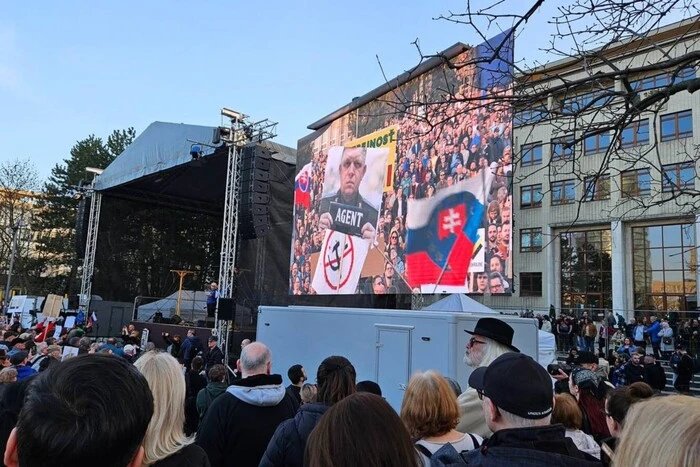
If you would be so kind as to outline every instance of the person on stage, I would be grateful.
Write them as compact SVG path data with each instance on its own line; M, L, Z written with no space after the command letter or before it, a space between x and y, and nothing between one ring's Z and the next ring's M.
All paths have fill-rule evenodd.
M219 296L218 284L216 282L212 282L209 287L209 289L206 293L207 316L210 318L215 318L215 313L216 307Z

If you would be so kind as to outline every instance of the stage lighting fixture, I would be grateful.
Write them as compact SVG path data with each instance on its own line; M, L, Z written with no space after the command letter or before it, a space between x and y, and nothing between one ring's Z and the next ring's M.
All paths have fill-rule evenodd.
M233 123L241 122L245 119L245 115L239 112L224 107L224 108L221 109L221 115L222 115L231 119Z
M193 144L190 149L190 154L193 160L198 160L203 154L202 148L200 145L194 144Z
M212 144L216 145L220 144L222 140L225 141L231 141L231 129L226 127L215 127L212 140Z

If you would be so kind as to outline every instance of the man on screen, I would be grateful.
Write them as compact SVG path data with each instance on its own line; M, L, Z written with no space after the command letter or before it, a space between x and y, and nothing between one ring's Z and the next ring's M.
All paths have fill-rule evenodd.
M342 154L339 167L340 183L340 188L337 193L323 198L320 203L320 210L319 228L324 229L329 229L339 230L337 223L342 222L358 229L362 237L366 239L375 239L375 225L378 215L378 210L359 194L359 188L362 180L367 170L366 159L366 148L344 148ZM339 208L332 214L331 203L337 203L353 209Z

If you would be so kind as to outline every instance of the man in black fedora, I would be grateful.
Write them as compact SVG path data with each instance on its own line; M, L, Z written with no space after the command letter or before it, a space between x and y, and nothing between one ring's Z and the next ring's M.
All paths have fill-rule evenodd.
M500 319L488 317L479 319L473 331L465 330L471 337L467 343L464 358L464 362L473 369L480 367L486 367L502 354L509 352L519 352L518 348L512 345L514 330L510 325ZM487 437L492 433L484 420L482 405L474 388L468 387L458 398L458 403L460 410L460 419L457 429L462 432L478 434L483 437Z

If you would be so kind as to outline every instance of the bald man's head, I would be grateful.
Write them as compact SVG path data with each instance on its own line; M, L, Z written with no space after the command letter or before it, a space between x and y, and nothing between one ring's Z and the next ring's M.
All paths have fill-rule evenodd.
M262 374L271 374L271 353L268 347L264 344L260 342L252 342L244 347L241 352L241 356L237 363L238 368L244 378L255 375Z

